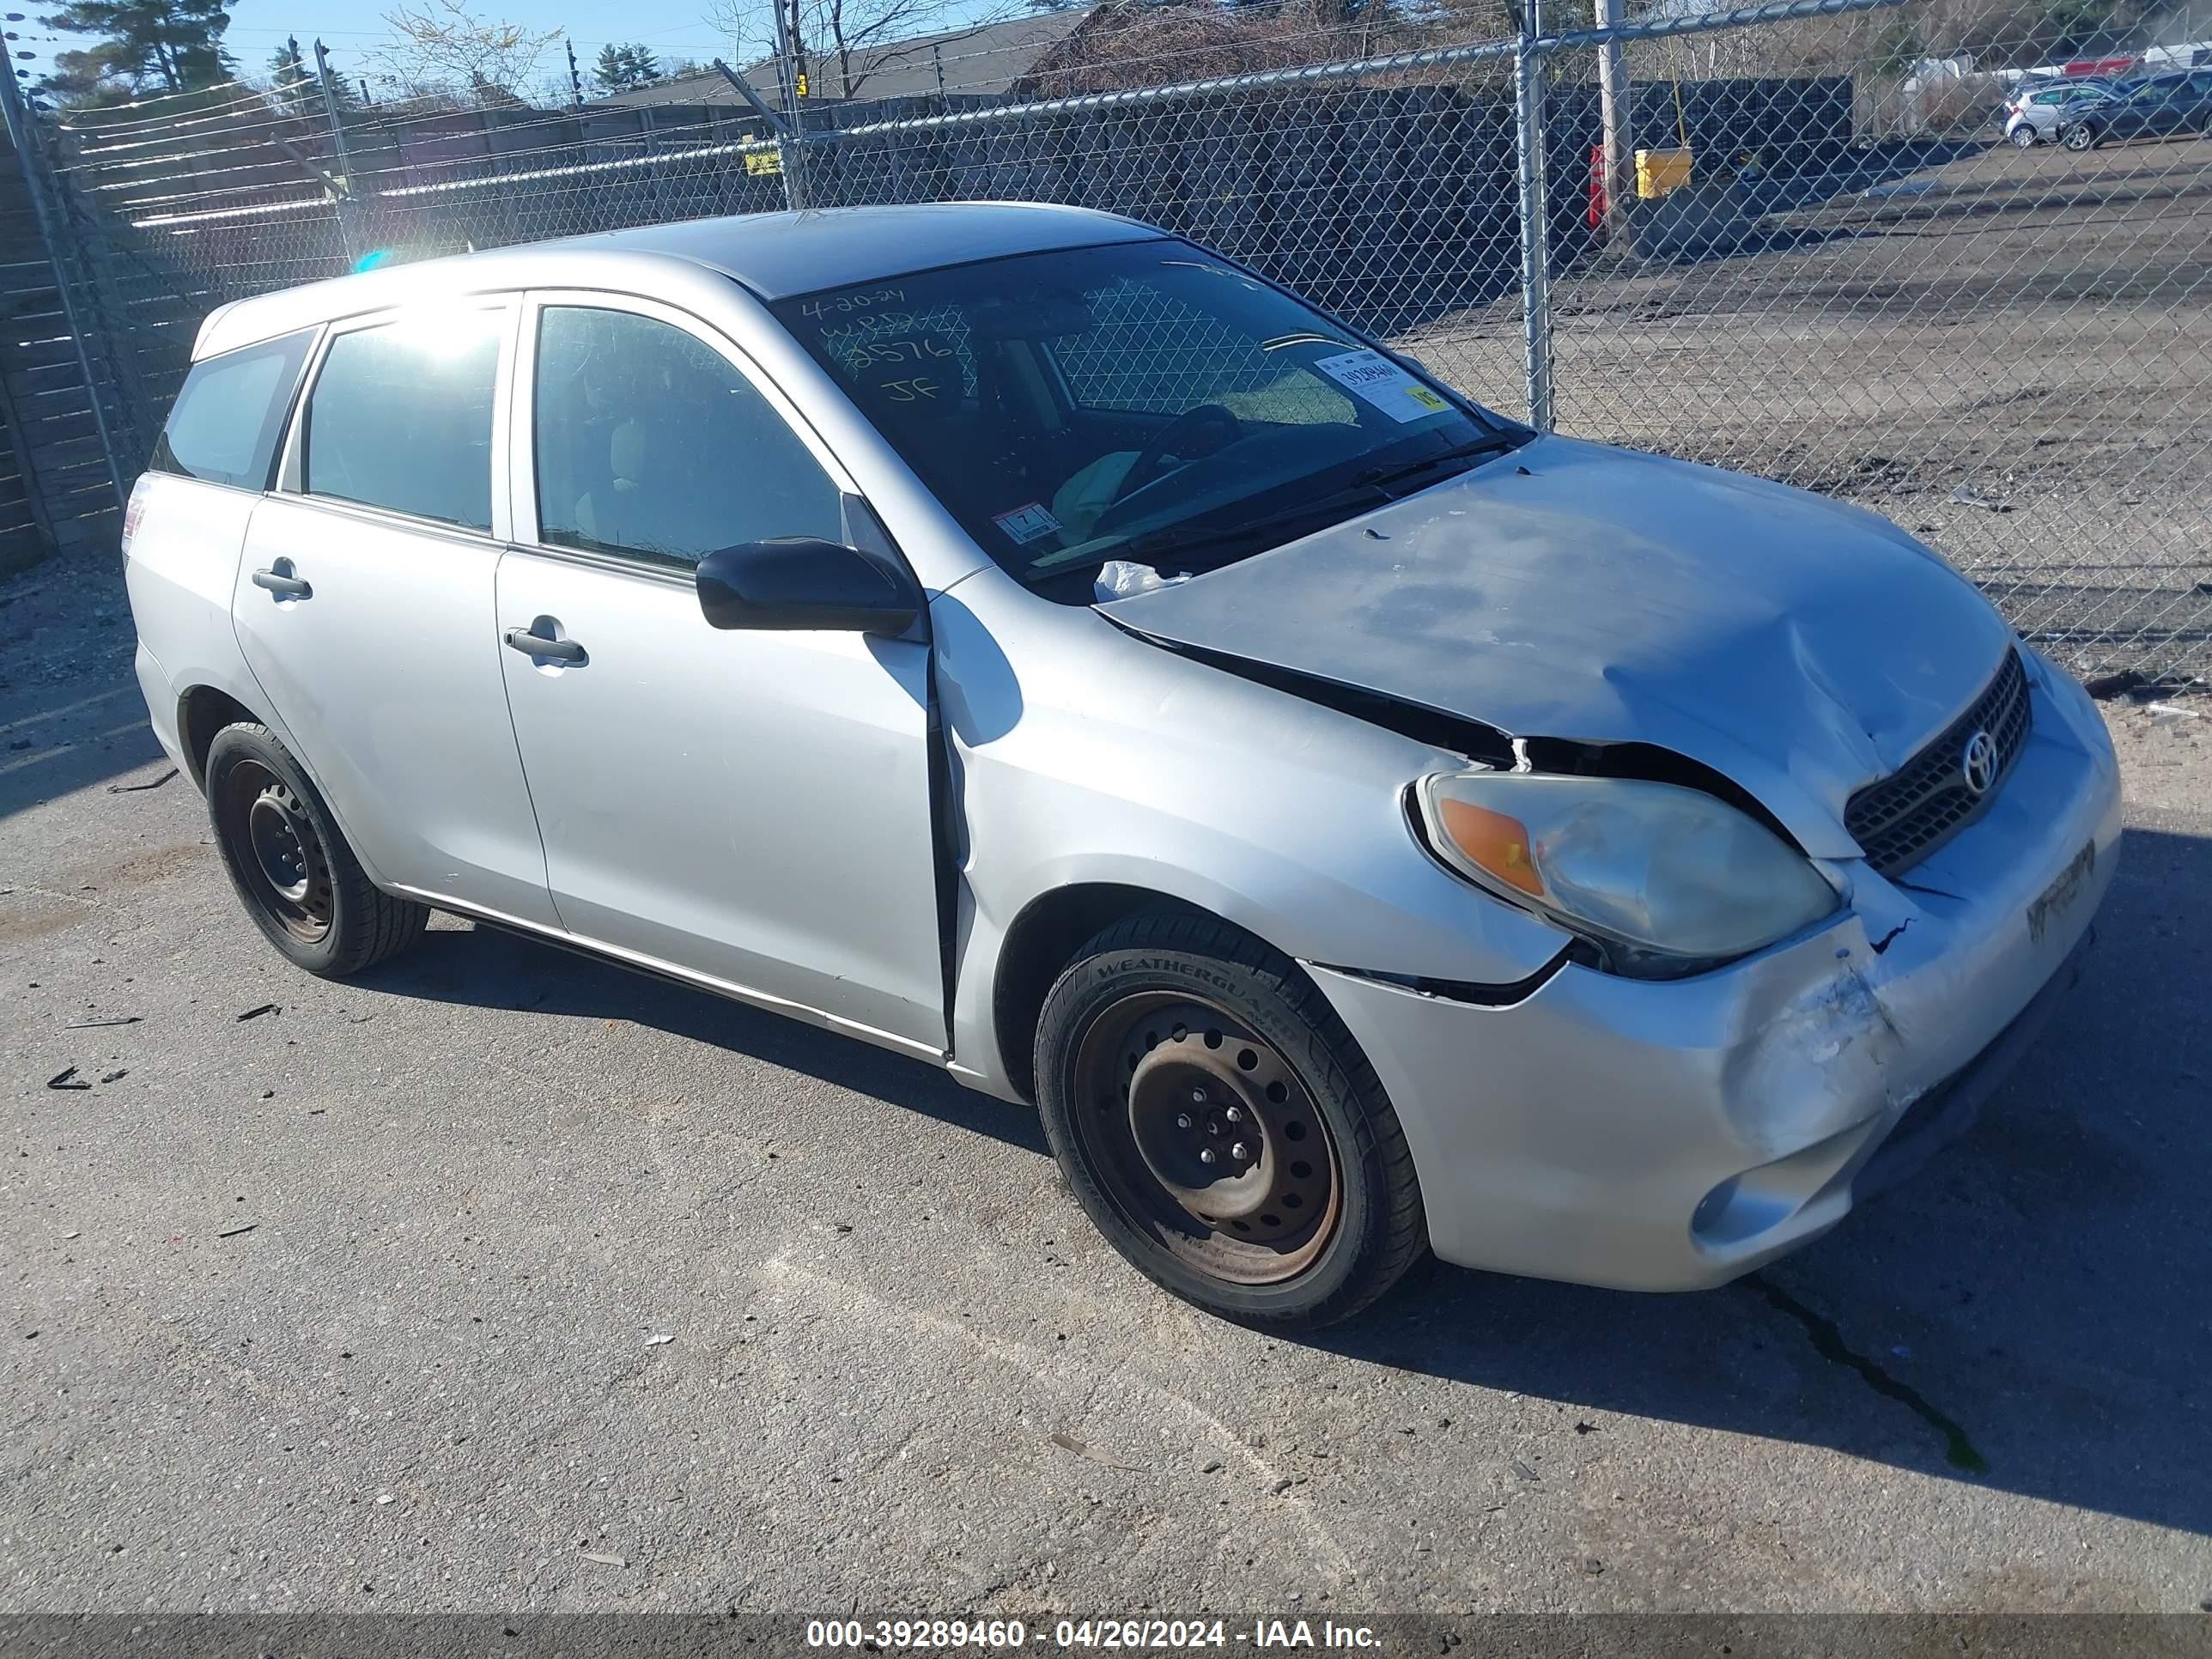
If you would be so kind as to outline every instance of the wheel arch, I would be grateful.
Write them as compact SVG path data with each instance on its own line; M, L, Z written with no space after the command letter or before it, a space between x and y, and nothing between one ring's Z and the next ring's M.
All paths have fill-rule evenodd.
M1038 893L1022 908L1007 930L994 964L991 1003L992 1022L1002 1073L1024 1099L1035 1100L1035 1043L1039 1018L1050 988L1086 942L1110 926L1139 914L1152 913L1203 919L1253 932L1249 927L1206 906L1155 888L1120 882L1093 880L1070 883Z
M240 723L270 725L265 717L228 692L207 684L191 686L179 696L177 729L181 747L194 785L204 793L206 762L215 736L227 726Z

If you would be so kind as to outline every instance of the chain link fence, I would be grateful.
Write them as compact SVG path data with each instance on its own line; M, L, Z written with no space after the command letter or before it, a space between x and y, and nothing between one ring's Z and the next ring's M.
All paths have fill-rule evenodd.
M1670 0L1636 23L1578 30L1530 15L1528 33L1402 44L1276 21L1132 38L1079 28L994 99L802 106L740 88L692 103L568 109L355 105L331 78L271 91L240 86L44 122L39 153L69 237L79 327L95 335L118 476L135 472L179 377L197 320L218 302L396 259L713 215L898 202L1017 198L1105 208L1183 232L1304 293L1491 405L1561 432L1741 469L1867 505L1936 546L2076 672L2174 684L2212 677L2212 46L2153 47L2104 84L2067 75L2037 37L1960 44L1973 9L1950 0L1811 0L1726 12Z

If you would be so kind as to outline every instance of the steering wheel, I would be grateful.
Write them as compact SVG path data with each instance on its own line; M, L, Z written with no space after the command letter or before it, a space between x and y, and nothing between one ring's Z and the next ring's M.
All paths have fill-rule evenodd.
M1160 429L1139 453L1115 494L1115 501L1125 500L1153 482L1159 474L1163 460L1170 454L1189 460L1216 453L1243 434L1242 422L1233 412L1219 404L1202 404L1185 410ZM1192 443L1210 433L1218 434L1217 441L1193 451Z

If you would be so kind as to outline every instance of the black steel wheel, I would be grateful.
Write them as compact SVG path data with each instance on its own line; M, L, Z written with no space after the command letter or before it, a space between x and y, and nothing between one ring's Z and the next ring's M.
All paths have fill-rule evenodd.
M1136 917L1094 939L1048 994L1036 1041L1040 1105L1053 1147L1075 1194L1110 1243L1157 1282L1206 1309L1249 1322L1278 1327L1315 1326L1347 1316L1389 1288L1425 1244L1419 1195L1397 1116L1364 1055L1325 1000L1293 964L1246 934L1208 918L1158 915Z
M1087 1162L1126 1212L1143 1216L1165 1248L1212 1277L1234 1284L1271 1284L1293 1279L1323 1252L1341 1219L1340 1158L1330 1132L1295 1070L1269 1041L1217 1001L1179 998L1175 993L1138 993L1106 1007L1089 1025L1076 1060L1077 1127Z
M261 726L240 724L216 733L205 764L205 791L216 845L246 911L279 951L297 965L326 977L343 977L393 956L419 938L428 921L428 907L381 892L371 883L305 772L275 734Z
M245 854L236 860L252 902L294 938L310 945L327 938L334 911L328 856L319 833L297 794L270 767L252 758L242 758L226 770L221 794L210 801L219 834L240 844Z

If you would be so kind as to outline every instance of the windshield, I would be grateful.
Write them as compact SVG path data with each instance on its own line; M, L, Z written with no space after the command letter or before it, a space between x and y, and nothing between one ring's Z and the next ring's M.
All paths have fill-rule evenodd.
M1172 575L1239 559L1431 483L1523 441L1527 434L1470 407L1299 301L1188 244L1165 239L1012 257L787 299L772 308L988 554L1016 576L1055 598L1086 601L1103 565L1121 559Z

